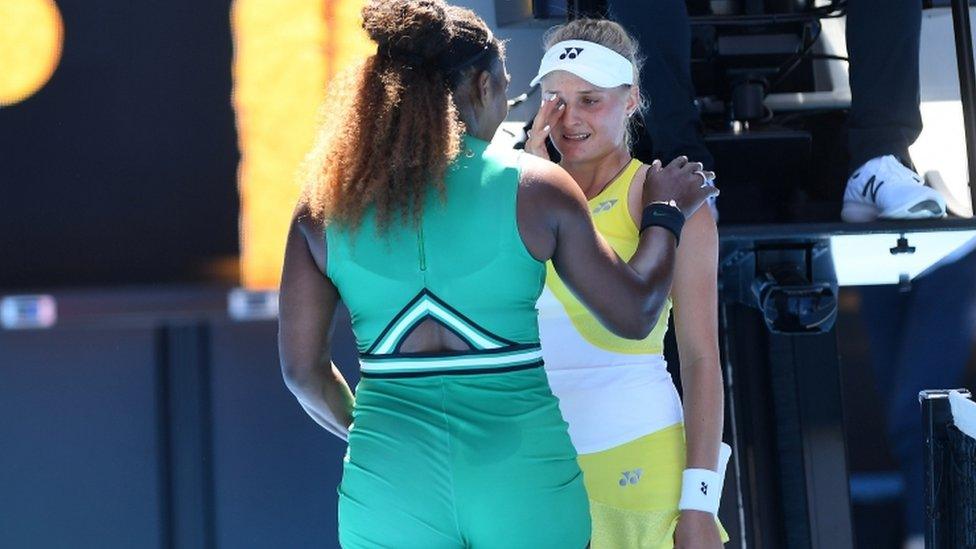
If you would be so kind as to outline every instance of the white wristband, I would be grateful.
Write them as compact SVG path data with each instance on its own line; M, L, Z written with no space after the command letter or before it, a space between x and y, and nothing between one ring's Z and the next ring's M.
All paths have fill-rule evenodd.
M724 482L725 471L732 449L723 443L720 451L718 472L705 469L685 469L682 478L682 493L678 506L679 510L695 510L707 512L713 514L717 514Z
M678 506L679 510L697 510L717 514L721 493L721 479L716 472L706 469L685 469L682 478L682 494Z

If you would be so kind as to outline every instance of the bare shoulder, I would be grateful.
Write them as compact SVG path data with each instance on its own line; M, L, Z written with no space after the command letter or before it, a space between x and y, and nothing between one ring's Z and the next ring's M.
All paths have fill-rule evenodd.
M517 216L519 232L528 251L537 261L546 261L552 258L557 248L557 242L563 229L574 224L578 225L589 219L583 194L572 178L564 169L546 160L524 153L520 161L521 173L517 197Z
M682 241L684 241L684 232L692 233L704 236L717 236L717 224L709 206L707 204L700 207L687 219L683 229Z
M316 217L306 201L300 200L295 209L292 220L292 229L298 229L303 237L314 260L320 271L326 273L327 246L325 234L325 223L320 219Z
M712 278L712 283L717 283L714 279L718 261L718 232L716 222L708 206L704 204L686 220L681 232L681 242L677 249L677 262L675 280L676 287L682 279L690 276L695 277L701 275Z
M643 185L651 166L648 164L641 163L630 182L630 191L632 194L635 190L640 195Z
M520 194L525 193L540 204L549 207L561 205L573 205L583 198L582 191L570 175L561 167L547 160L525 153L521 161Z
M292 223L298 227L306 238L321 239L326 225L320 220L316 218L307 202L301 200L297 205L293 214Z

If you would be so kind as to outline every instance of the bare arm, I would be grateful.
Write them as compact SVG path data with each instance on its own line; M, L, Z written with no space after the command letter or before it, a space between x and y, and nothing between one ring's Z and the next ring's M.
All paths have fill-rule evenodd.
M719 361L717 326L718 293L717 284L718 236L714 220L708 208L701 208L686 224L677 254L673 289L675 332L680 357L687 450L687 467L716 470L723 425L724 407L723 381Z
M682 234L682 242L677 254L673 294L676 338L680 357L686 442L686 468L717 471L719 448L723 429L724 399L722 375L719 363L717 328L717 259L718 239L714 220L708 208L702 208L687 223ZM674 537L676 547L721 547L722 545L713 514L694 510L683 510Z
M670 291L675 262L675 238L669 231L660 227L651 227L642 232L638 248L629 263L621 260L594 228L583 192L565 171L551 163L526 155L518 201L519 231L530 252L539 260L552 260L556 270L567 285L607 329L622 337L637 339L645 337L653 327ZM655 165L648 178L656 178L653 185L645 184L645 201L677 199L682 201L683 211L694 211L714 190L701 188L701 178L693 172L701 166L684 162L663 169Z
M676 252L672 297L675 303L675 328L679 349L684 387L684 401L687 448L687 467L715 470L724 413L722 373L719 364L717 328L717 280L718 238L715 220L707 208L701 208L688 219L683 229L681 243ZM628 196L628 206L635 223L640 223L642 192L639 184L632 184Z
M331 340L334 317L339 300L338 291L325 274L325 248L322 227L312 222L304 209L300 207L293 220L288 236L279 299L279 351L284 381L306 412L324 428L343 439L347 439L349 427L352 421L353 395L342 375L331 361Z

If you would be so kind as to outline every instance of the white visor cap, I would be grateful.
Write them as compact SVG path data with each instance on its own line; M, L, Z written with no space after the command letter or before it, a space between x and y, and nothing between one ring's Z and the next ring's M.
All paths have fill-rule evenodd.
M549 73L561 70L569 72L600 88L612 88L622 85L634 85L634 67L628 59L616 52L597 43L579 40L569 40L554 44L545 54L540 64L538 73L529 86L536 86Z

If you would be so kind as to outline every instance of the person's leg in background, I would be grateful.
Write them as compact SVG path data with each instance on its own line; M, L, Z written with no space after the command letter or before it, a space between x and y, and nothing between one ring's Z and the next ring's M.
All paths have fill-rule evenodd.
M966 365L970 358L976 323L976 251L972 251L962 258L914 281L910 294L900 294L896 286L865 288L862 292L862 315L869 335L873 367L885 413L889 443L904 478L906 510L905 525L907 536L917 544L924 533L924 486L921 418L917 395L920 390L954 388L961 383Z
M919 107L919 45L921 26L921 0L849 0L847 8L846 36L850 62L850 85L852 92L848 140L852 172L871 159L884 155L894 155L902 161L910 164L908 148L918 137L923 127Z
M650 105L644 116L644 123L652 140L654 157L666 163L681 154L704 164L706 170L714 169L713 159L702 138L700 114L696 105L690 70L691 58L691 35L688 11L684 0L652 0L648 1L610 0L608 6L611 17L639 40L642 52L646 59L642 73L641 90Z
M921 0L849 0L846 31L850 65L851 107L848 139L852 173L845 192L843 218L848 221L870 221L881 215L896 217L937 217L945 214L945 201L934 191L925 187L911 169L908 147L917 139L922 127L919 105L919 45L921 25ZM921 443L922 434L916 393L924 389L954 387L959 383L970 354L973 334L972 311L976 295L976 251L914 282L910 295L899 295L895 286L865 289L862 293L864 321L869 334L876 380L885 406L888 437L905 481L906 532L915 544L924 531L924 492Z
M922 0L850 0L847 5L846 37L850 61L850 84L852 99L848 125L848 144L850 156L850 177L844 197L843 220L858 222L871 221L878 217L907 218L941 217L945 211L945 200L935 191L924 186L921 179L913 170L908 148L919 137L922 127L920 110L919 53Z

